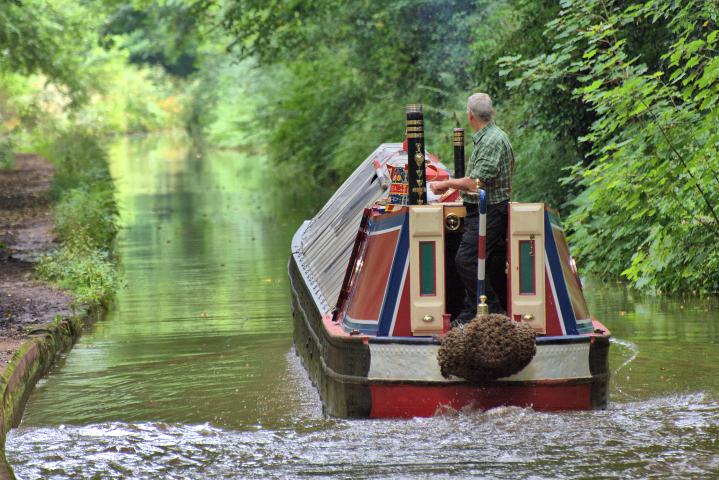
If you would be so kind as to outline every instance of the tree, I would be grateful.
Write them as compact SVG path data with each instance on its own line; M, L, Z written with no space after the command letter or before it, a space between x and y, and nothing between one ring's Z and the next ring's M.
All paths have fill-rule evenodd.
M504 58L505 68L523 72L510 83L514 86L540 90L548 83L574 87L570 91L596 116L583 140L590 147L586 162L576 165L569 180L578 182L584 191L575 201L576 208L569 219L575 253L594 272L624 276L638 287L652 286L664 291L716 291L719 287L719 252L714 246L719 238L719 169L717 125L719 121L716 104L719 99L719 58L717 50L717 4L696 1L676 2L594 0L579 2L564 0L559 16L547 24L547 34L554 42L551 51L527 60ZM653 41L659 41L659 46L645 46L645 39L636 35L637 30L656 30Z
M68 0L0 0L2 4L0 16L0 72L13 72L23 74L42 73L50 80L66 87L69 94L77 101L81 100L84 94L84 86L87 80L81 74L85 56L82 54L94 40L92 35L93 21L89 18L85 7Z
M104 2L108 17L99 31L103 44L108 46L118 42L130 52L130 61L137 64L160 65L171 75L185 78L198 70L198 56L202 56L202 50L205 42L214 40L209 31L213 28L216 1L210 0L137 0L133 2Z

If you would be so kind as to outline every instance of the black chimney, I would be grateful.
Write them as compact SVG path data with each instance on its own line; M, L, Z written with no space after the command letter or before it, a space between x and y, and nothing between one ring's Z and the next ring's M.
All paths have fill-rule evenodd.
M409 205L422 205L427 204L426 181L425 154L423 117L423 110L421 104L412 104L407 106L406 110L407 126L407 141L408 169Z

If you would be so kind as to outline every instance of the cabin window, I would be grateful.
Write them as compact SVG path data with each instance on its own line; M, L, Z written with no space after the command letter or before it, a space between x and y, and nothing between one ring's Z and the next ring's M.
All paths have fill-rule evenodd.
M420 241L419 246L420 276L420 296L436 296L436 247L434 241Z
M534 255L535 241L533 240L519 240L519 294L531 295L536 294L535 261Z

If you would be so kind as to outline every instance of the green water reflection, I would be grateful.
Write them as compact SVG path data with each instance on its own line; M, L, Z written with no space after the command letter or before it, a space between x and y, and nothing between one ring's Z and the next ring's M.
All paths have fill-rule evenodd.
M645 399L668 395L701 392L707 392L719 400L719 376L716 371L719 360L719 307L716 298L701 298L671 299L637 294L619 284L602 284L591 281L585 288L588 293L589 307L592 314L603 321L611 330L616 341L612 346L610 361L616 374L612 377L612 400L620 402ZM631 359L625 366L621 365Z
M290 388L284 378L292 331L286 269L290 238L299 223L311 214L318 200L306 192L298 192L290 179L278 180L259 157L235 152L203 154L190 149L187 140L179 135L141 140L122 140L112 147L112 175L116 179L123 226L118 242L122 268L127 282L107 316L82 337L64 363L32 395L24 420L25 424L81 424L104 421L158 421L192 423L211 421L219 425L239 426L280 421L289 410Z

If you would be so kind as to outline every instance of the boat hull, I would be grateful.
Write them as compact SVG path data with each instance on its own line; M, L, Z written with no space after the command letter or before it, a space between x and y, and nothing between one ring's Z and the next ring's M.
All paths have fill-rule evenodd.
M290 258L289 273L291 283L295 347L322 399L325 412L330 415L345 418L404 418L432 416L445 411L472 408L486 409L501 406L529 407L542 411L585 410L607 408L609 335L579 336L538 342L538 353L530 368L515 376L481 385L472 385L460 379L445 379L440 376L435 354L438 344L431 338L374 338L337 334L327 314L320 311L294 255Z

